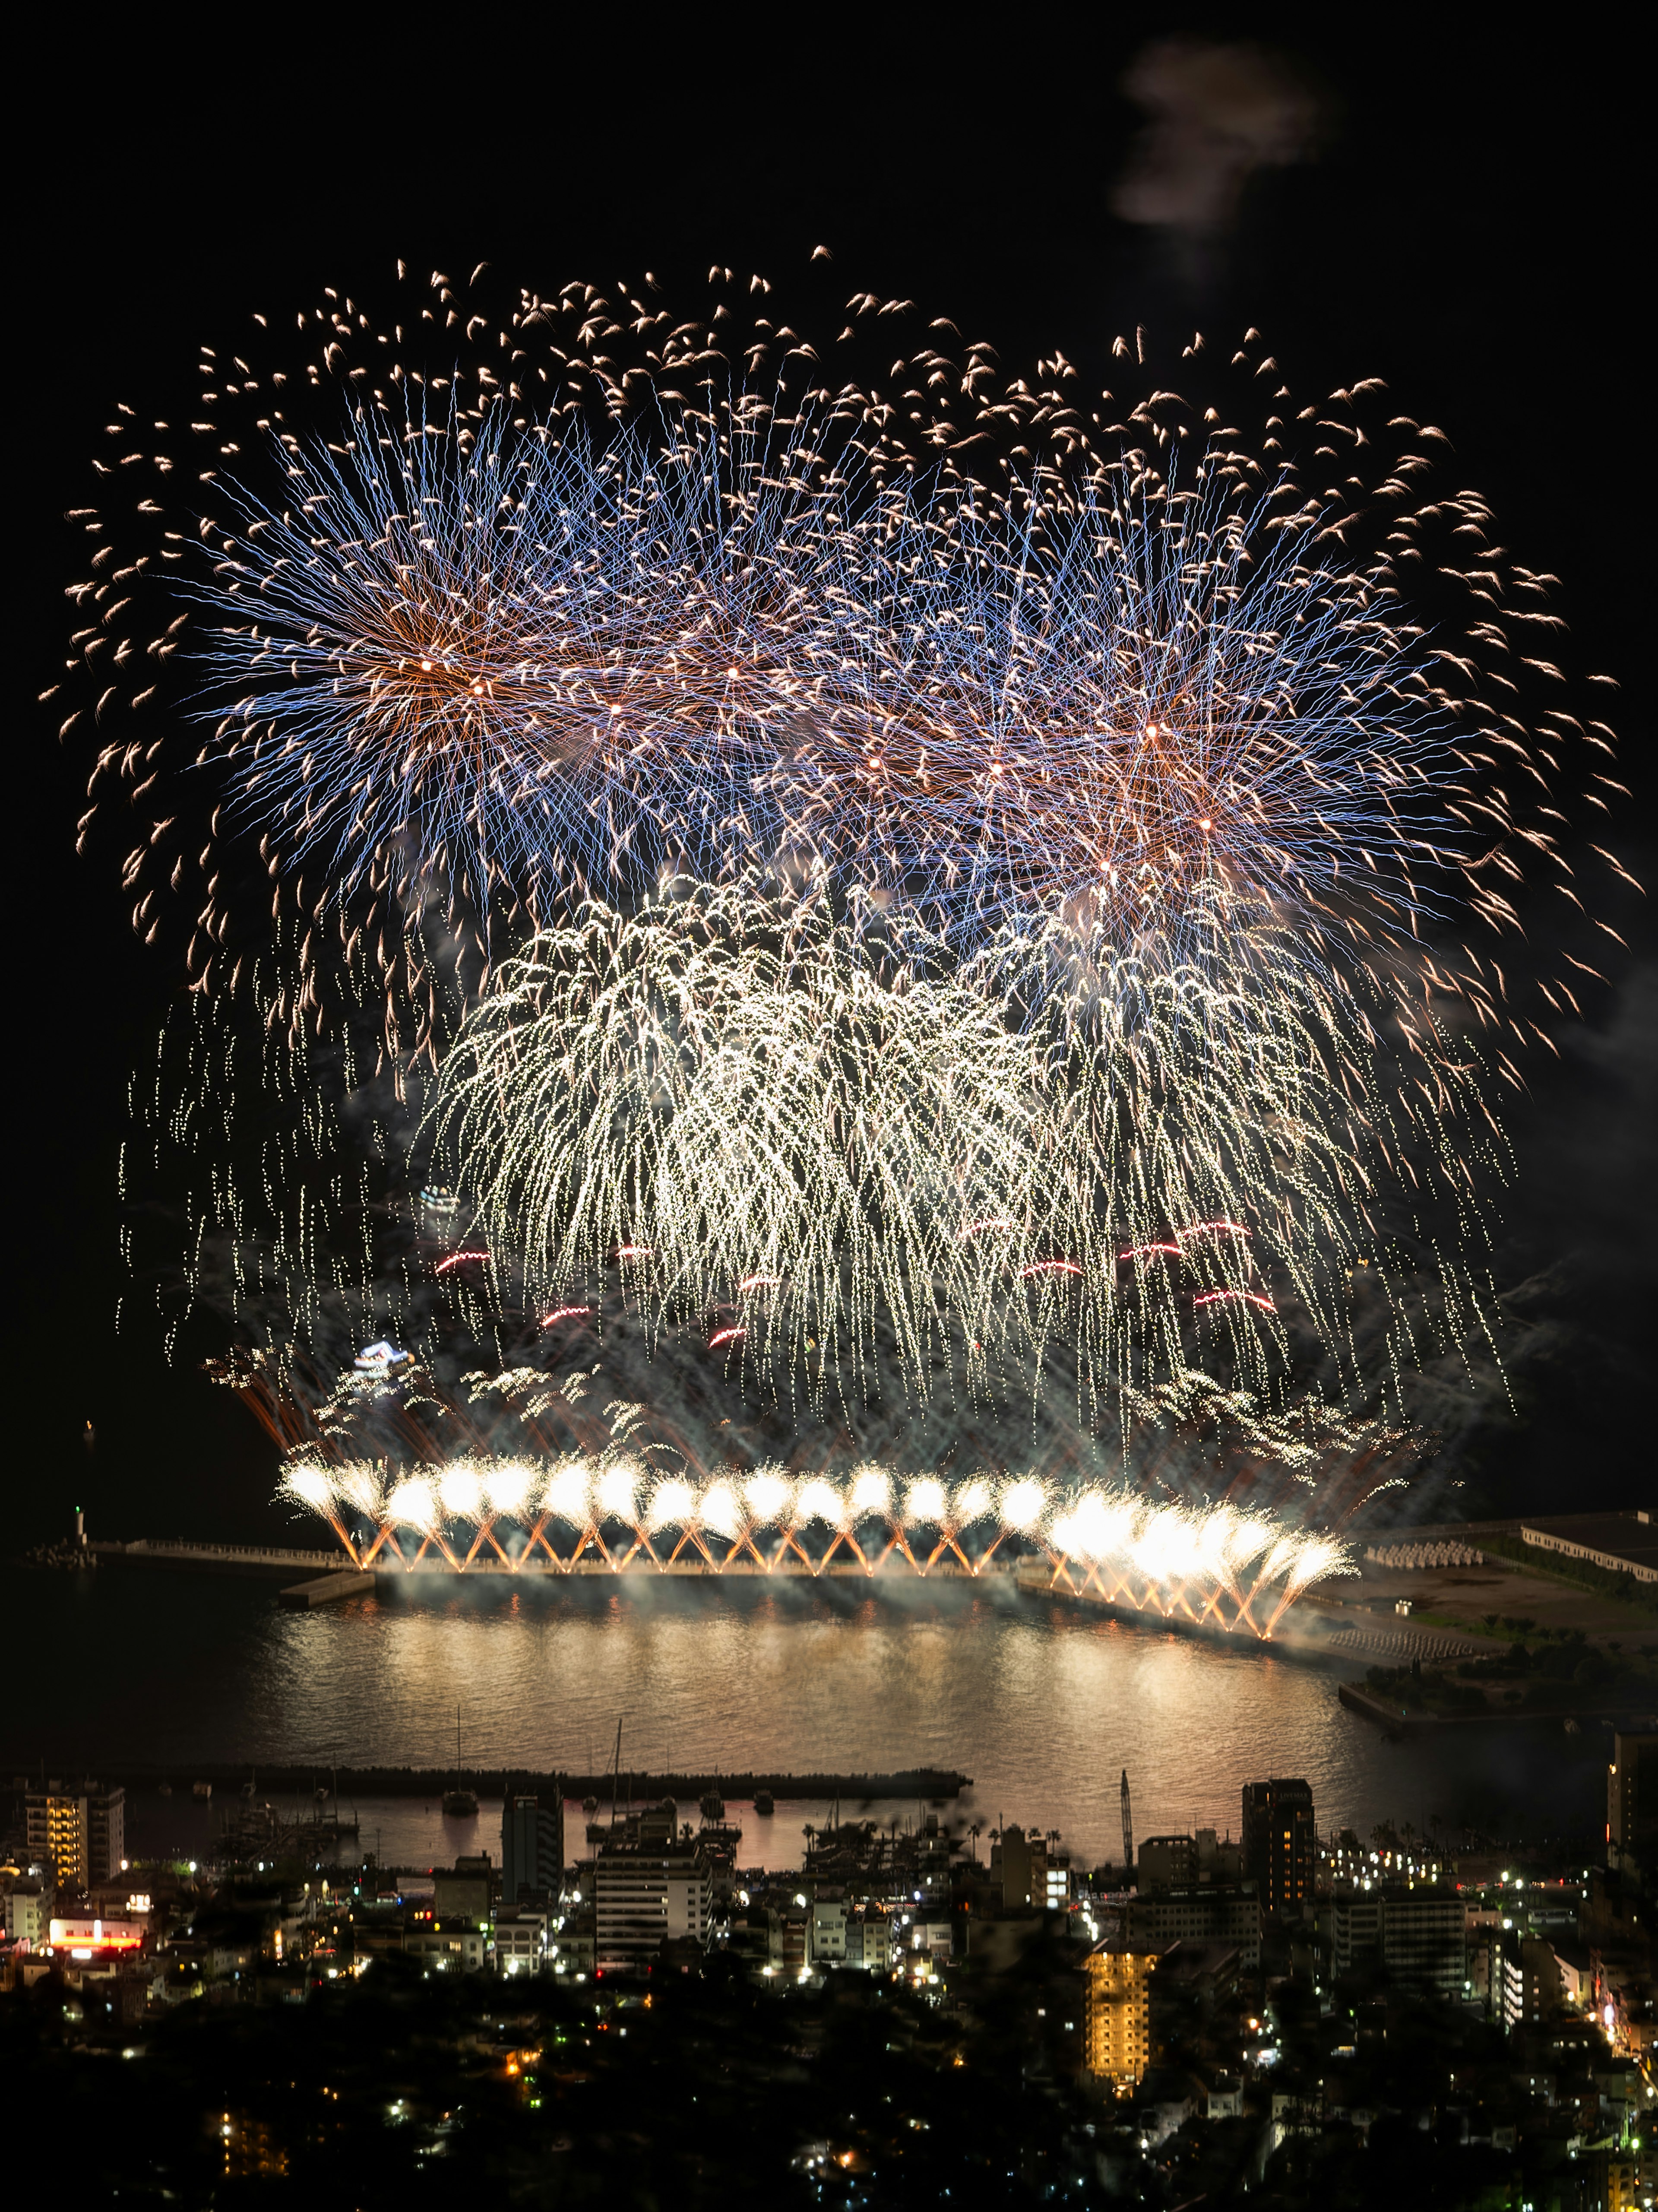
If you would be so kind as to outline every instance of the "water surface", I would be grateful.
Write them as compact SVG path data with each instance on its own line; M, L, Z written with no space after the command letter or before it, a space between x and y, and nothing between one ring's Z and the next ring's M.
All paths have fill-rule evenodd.
M1208 1826L1236 1833L1242 1784L1276 1774L1310 1782L1320 1827L1434 1820L1507 1832L1596 1831L1604 1771L1602 1731L1454 1729L1396 1746L1338 1704L1337 1670L1108 1620L999 1585L709 1583L647 1579L395 1586L312 1613L283 1610L269 1584L116 1565L92 1576L18 1574L9 1584L13 1660L34 1654L43 1669L0 1725L0 1757L14 1772L161 1764L185 1793L192 1762L447 1765L455 1761L458 1705L462 1760L478 1771L604 1771L622 1718L624 1765L638 1771L846 1772L953 1768L975 1778L957 1808L967 1819L1054 1828L1089 1862L1120 1856L1119 1773L1129 1770L1139 1836ZM484 1802L477 1824L444 1822L435 1798L360 1807L365 1848L417 1863L489 1845L498 1834L498 1800ZM802 1823L826 1808L796 1802L764 1825L744 1810L747 1863L798 1863ZM205 1818L176 1796L134 1808L143 1830L207 1831Z

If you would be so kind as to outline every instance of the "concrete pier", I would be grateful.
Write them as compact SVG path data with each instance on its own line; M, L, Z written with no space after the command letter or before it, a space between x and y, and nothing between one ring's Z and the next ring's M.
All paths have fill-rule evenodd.
M361 1594L373 1595L377 1583L376 1575L348 1568L284 1588L279 1592L279 1602L284 1607L299 1610L313 1609Z

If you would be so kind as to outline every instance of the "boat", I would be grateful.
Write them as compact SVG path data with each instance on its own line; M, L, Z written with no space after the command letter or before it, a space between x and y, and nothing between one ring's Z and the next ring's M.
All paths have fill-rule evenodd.
M598 1812L599 1801L596 1796L589 1795L582 1799L582 1808L585 1814L590 1819Z
M157 1786L157 1794L163 1796L170 1796L172 1793L172 1786L167 1780L161 1780Z
M726 1813L725 1802L716 1783L703 1793L700 1802L701 1814L704 1823L716 1826L724 1822Z
M479 1809L477 1797L472 1790L463 1785L457 1785L443 1791L441 1802L443 1814L447 1817L465 1818L476 1816ZM457 1762L458 1768L461 1760L460 1707L458 1703L456 1711Z
M715 1865L729 1870L734 1868L738 1851L741 1844L743 1832L738 1823L705 1823L696 1832L695 1840L697 1846L708 1854Z
M768 1790L760 1790L756 1791L753 1802L754 1811L757 1816L769 1818L774 1815L775 1808L774 1794Z
M197 1799L210 1800L212 1796L213 1786L210 1782L197 1781L192 1785L192 1794Z

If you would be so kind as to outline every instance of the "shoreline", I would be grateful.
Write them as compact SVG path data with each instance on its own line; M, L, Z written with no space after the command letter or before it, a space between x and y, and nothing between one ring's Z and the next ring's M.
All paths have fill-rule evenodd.
M212 1786L215 1802L240 1803L243 1784L252 1780L256 1803L268 1796L311 1795L325 1784L331 1802L350 1793L367 1797L436 1797L451 1790L469 1789L480 1796L502 1795L507 1784L529 1793L557 1790L567 1802L593 1796L608 1811L612 1778L608 1771L599 1776L533 1771L522 1767L371 1767L249 1761L207 1760L192 1764L123 1761L100 1776L131 1790L155 1790L165 1780L174 1795L189 1799L197 1781ZM726 1773L644 1774L622 1770L623 1802L639 1807L670 1796L690 1803L713 1790L738 1802L749 1802L756 1791L768 1791L781 1802L814 1800L949 1802L973 1785L973 1777L952 1771L926 1768L863 1774ZM39 1787L39 1759L20 1762L0 1756L0 1774L10 1773L14 1790ZM79 1776L79 1768L60 1761L58 1774Z

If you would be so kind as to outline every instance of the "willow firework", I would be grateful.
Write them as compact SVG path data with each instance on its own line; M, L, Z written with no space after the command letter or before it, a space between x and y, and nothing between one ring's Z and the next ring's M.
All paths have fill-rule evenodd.
M821 902L780 901L740 885L722 891L679 885L629 919L598 907L503 969L444 1063L438 1116L489 1251L523 1269L529 1297L548 1301L619 1266L642 1308L682 1322L717 1306L732 1357L797 1350L816 1394L859 1372L884 1325L914 1383L953 1337L971 1345L976 1376L1059 1330L1084 1350L1084 1390L1181 1370L1197 1336L1218 1336L1231 1363L1265 1385L1281 1297L1328 1343L1343 1329L1334 1287L1377 1238L1367 1210L1381 1173L1374 1146L1323 1071L1320 1038L1284 1018L1283 1000L1218 1002L1213 978L1192 971L1120 978L1088 1028L1010 1024L935 941L882 924L862 931L828 917Z

